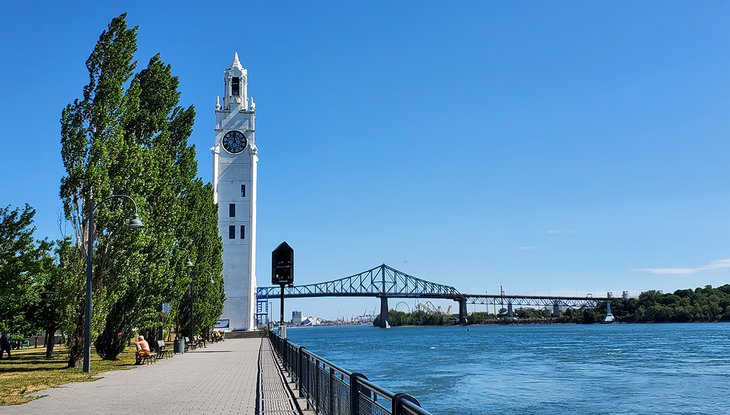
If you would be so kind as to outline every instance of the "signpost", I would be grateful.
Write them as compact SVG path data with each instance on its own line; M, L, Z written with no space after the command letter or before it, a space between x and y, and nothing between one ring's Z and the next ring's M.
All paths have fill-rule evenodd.
M229 331L230 329L230 319L219 319L214 325L214 329L219 330L225 331Z
M158 329L158 340L162 340L163 338L165 322L166 317L170 312L170 304L168 303L163 303L162 305L161 303L160 314L160 325Z
M286 338L284 322L284 290L285 286L293 286L294 276L294 251L286 242L282 242L272 253L272 284L280 286L280 323L279 334L282 338Z

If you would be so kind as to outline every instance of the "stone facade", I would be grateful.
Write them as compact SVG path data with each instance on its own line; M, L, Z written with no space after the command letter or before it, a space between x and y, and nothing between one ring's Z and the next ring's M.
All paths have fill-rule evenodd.
M247 70L240 64L237 52L230 67L225 70L224 77L225 90L222 104L219 97L216 103L215 145L211 149L213 156L213 174L214 200L219 206L219 231L223 241L223 274L227 299L221 319L229 319L231 330L255 330L254 322L256 299L256 219L257 165L258 159L255 138L255 105L252 97L248 98L247 85Z

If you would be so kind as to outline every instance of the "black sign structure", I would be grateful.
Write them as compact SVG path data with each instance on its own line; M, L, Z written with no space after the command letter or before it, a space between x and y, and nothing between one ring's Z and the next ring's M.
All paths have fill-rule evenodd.
M292 286L294 279L294 251L286 242L282 242L272 253L272 283L280 286L281 297L280 300L280 335L285 338L284 329L284 287L287 285Z
M294 251L286 242L282 242L272 253L272 284L277 285L289 285L293 284L294 278Z

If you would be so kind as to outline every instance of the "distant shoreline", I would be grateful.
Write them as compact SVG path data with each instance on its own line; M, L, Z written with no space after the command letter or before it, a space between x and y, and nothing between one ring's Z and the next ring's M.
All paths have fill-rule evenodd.
M611 325L640 324L690 324L699 323L697 324L730 323L727 321L695 321L681 322L663 321L641 322L621 322L603 323L599 322L589 323L565 322L553 321L548 320L542 321L534 321L515 320L511 321L497 321L474 323L468 323L464 325L455 324L409 325L405 325L391 326L391 328L404 327L469 327L490 326L531 325L539 326L540 325ZM299 326L287 326L287 329L300 329L322 327L337 327L342 326L351 327L353 326L378 327L372 324L352 323L354 324L326 324Z

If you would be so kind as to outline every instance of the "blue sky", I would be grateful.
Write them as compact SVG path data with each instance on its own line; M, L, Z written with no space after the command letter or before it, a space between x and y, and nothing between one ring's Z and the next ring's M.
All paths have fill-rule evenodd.
M577 294L683 288L730 283L730 139L730 3L716 1L700 2L470 1L451 3L423 1L304 2L164 3L129 1L49 4L10 2L0 15L0 174L0 205L29 203L37 209L38 237L59 238L60 111L79 95L88 78L84 63L102 30L113 17L126 10L129 24L138 25L140 68L158 51L181 79L182 105L195 105L198 114L191 142L197 146L200 177L210 181L215 97L223 92L223 72L236 50L249 73L249 92L257 102L257 141L259 152L258 285L268 283L270 250L284 239L296 249L296 283L309 283L342 277L384 263L425 279L451 284L463 292L498 292L500 283L509 294ZM356 314L379 307L376 300L294 300L289 307L328 317Z

